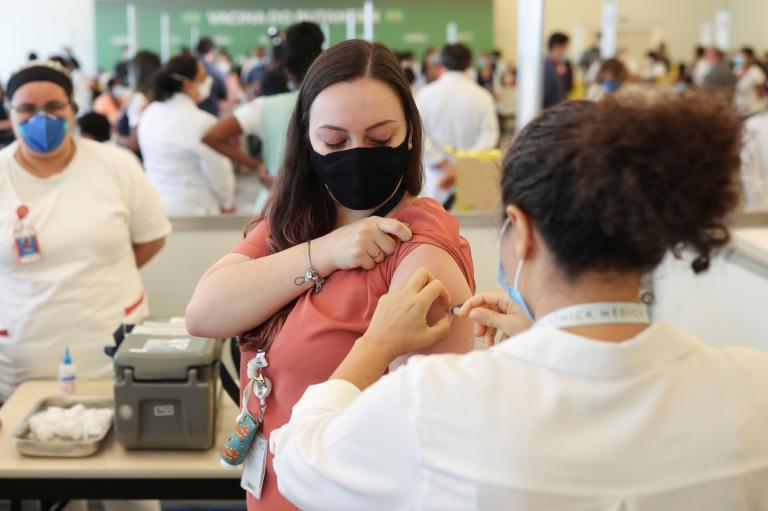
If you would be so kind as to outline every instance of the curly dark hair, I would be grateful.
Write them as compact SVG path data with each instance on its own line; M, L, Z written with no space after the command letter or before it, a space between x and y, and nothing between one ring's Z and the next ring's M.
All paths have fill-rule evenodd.
M506 154L503 163L502 191L504 205L515 204L528 215L566 277L574 280L585 272L647 272L659 265L669 249L678 257L683 249L690 249L697 255L692 268L698 273L707 269L713 253L729 241L729 233L723 218L738 204L740 194L738 182L741 123L728 103L700 93L651 99L638 96L613 96L596 103L582 101L566 103L545 111L522 131Z

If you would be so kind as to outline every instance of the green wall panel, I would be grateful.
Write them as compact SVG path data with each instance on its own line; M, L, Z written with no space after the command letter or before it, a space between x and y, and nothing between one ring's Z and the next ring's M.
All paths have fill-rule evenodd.
M170 22L171 55L196 42L196 35L213 37L219 46L226 47L235 58L246 55L249 48L255 45L268 45L267 28L273 26L284 28L294 22L305 19L329 24L331 45L346 38L346 9L356 9L358 19L356 30L357 37L362 37L362 2L345 0L320 1L304 0L207 0L137 0L130 2L119 0L96 0L96 23L97 65L103 69L109 69L120 59L121 49L127 41L127 4L132 3L136 8L138 23L138 48L161 52L161 14L168 13ZM376 17L374 33L375 39L384 42L396 50L413 50L419 55L430 46L441 46L445 43L446 25L450 22L457 22L459 39L477 51L491 50L493 43L492 0L379 0L374 2Z

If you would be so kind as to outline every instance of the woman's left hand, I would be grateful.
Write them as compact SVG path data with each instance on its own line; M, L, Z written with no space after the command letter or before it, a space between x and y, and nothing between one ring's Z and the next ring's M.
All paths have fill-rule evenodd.
M388 351L393 360L400 356L429 347L449 335L452 318L447 312L450 301L449 293L443 283L435 279L425 268L419 268L407 284L401 288L381 296L368 329L362 338L376 344ZM433 325L428 324L427 315L435 301L445 305L446 315Z

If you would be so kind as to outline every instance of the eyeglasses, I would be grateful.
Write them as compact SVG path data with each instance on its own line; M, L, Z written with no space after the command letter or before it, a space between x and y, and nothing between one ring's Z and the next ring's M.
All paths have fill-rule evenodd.
M11 106L11 109L19 115L26 116L31 116L40 111L52 115L60 113L69 106L71 105L71 102L54 100L46 103L41 107L39 107L33 103L25 103L15 106Z

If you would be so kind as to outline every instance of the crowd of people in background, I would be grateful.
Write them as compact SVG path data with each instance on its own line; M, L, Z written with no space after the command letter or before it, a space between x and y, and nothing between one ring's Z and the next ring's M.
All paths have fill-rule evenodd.
M82 137L119 144L142 158L150 178L160 191L176 188L183 200L163 199L169 215L204 215L234 212L235 174L254 172L262 186L252 211L260 212L280 167L287 123L294 106L303 66L321 52L323 34L315 24L303 23L293 30L293 48L289 30L277 34L273 47L254 46L248 55L235 60L226 48L217 47L212 38L202 37L195 48L185 48L166 64L153 51L141 50L132 54L126 46L115 68L90 77L81 71L79 61L68 48L49 58L67 71L73 80L73 97L79 108L77 124ZM613 58L600 58L600 37L576 59L569 58L570 37L557 31L549 36L543 61L543 105L546 109L569 99L599 100L614 93L702 90L726 96L745 122L745 208L768 208L768 184L768 176L768 134L764 134L768 121L768 51L761 56L750 46L727 52L714 47L698 47L691 62L674 63L664 42L647 52L642 61L622 47ZM450 208L454 204L456 171L453 156L444 149L483 150L500 146L512 132L509 120L514 118L517 70L498 50L475 53L459 43L426 49L419 59L412 51L396 52L420 109L426 129L425 157L426 193ZM207 113L206 117L186 108L186 113L154 114L140 131L144 113L163 109L159 105L149 108L151 103L167 103L173 98L158 99L158 79L170 80L164 90L173 90L183 103ZM177 138L188 158L164 154L170 163L162 178L158 177L157 149L175 144L169 138ZM200 75L166 78L169 63L200 62ZM15 139L6 110L0 104L0 148ZM193 127L194 136L173 129L160 145L148 141L177 121ZM180 169L181 161L198 161L192 168ZM205 205L189 199L206 197ZM28 61L37 61L38 55L29 53ZM142 147L140 132L144 131L144 145L156 147ZM443 101L446 97L462 99L458 101Z

